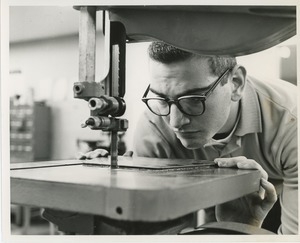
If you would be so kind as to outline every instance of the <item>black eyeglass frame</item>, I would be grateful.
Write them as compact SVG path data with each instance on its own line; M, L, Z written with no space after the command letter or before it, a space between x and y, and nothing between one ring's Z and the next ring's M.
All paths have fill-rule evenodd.
M186 95L179 97L175 99L165 98L160 97L150 98L146 98L147 95L150 89L150 83L148 86L142 98L142 100L153 114L160 116L167 116L169 115L171 110L170 108L172 104L175 104L182 113L189 116L198 116L202 115L205 111L206 109L205 102L210 95L222 80L230 70L234 69L233 68L229 68L210 86L212 87L208 87L208 90L202 95ZM203 106L203 110L201 113L194 115L195 114L190 114L184 111L179 102L181 99L185 99L187 98L200 98ZM149 99L150 100L162 100L166 102L167 102L168 106L169 106L168 113L163 115L155 113L150 107L148 104Z

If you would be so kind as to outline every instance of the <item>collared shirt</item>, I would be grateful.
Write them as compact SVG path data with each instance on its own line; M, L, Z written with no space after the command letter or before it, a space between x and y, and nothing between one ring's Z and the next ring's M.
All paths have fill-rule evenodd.
M282 224L278 232L282 234L298 234L298 167L297 124L297 89L295 86L283 81L278 80L271 82L263 82L256 79L248 77L241 103L239 120L236 123L235 128L229 138L219 146L215 142L194 150L186 149L180 142L170 127L164 121L161 117L153 115L150 111L145 111L138 124L136 131L134 151L137 156L160 158L171 158L200 159L213 160L219 157L229 157L244 156L249 159L252 159L259 163L268 174L270 180L275 186L278 191L282 207Z
M209 142L202 146L205 148L212 146L217 150L220 152L221 158L225 154L231 151L235 147L237 142L238 142L237 139L240 140L240 138L238 138L234 135L236 131L238 125L240 121L241 114L239 109L237 118L233 128L231 132L224 138L219 139L211 138Z

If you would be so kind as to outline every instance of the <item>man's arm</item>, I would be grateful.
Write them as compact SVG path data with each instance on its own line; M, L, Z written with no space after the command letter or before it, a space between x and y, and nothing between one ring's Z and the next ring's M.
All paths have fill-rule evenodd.
M286 131L279 144L277 148L278 151L281 151L281 157L279 153L277 156L281 158L281 163L283 182L282 190L279 197L281 204L281 218L282 224L279 229L277 233L284 234L298 234L298 170L298 159L297 136L297 127L293 126L290 130Z

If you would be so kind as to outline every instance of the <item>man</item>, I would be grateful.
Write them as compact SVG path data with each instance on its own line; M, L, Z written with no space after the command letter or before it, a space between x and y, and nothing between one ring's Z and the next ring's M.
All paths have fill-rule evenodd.
M262 175L261 188L265 190L265 196L260 193L249 195L243 198L219 205L212 209L207 209L206 221L229 221L245 223L260 227L266 215L277 199L274 187L267 179L274 184L282 206L281 225L277 232L281 234L298 234L298 207L297 144L296 87L281 81L270 83L262 82L247 76L245 68L236 64L236 59L231 57L209 57L201 56L180 50L163 42L153 42L149 47L150 84L142 99L149 109L144 113L139 122L136 129L134 152L137 156L164 158L202 159L213 160L221 167L237 167L243 169L259 169ZM91 158L98 156L97 150L85 156Z

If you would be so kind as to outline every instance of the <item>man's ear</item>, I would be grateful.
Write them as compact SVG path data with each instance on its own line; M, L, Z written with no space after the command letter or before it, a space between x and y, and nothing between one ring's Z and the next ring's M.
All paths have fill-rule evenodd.
M242 66L236 66L238 67L234 68L232 75L232 91L231 100L234 101L239 101L241 98L245 87L246 77L246 69Z

